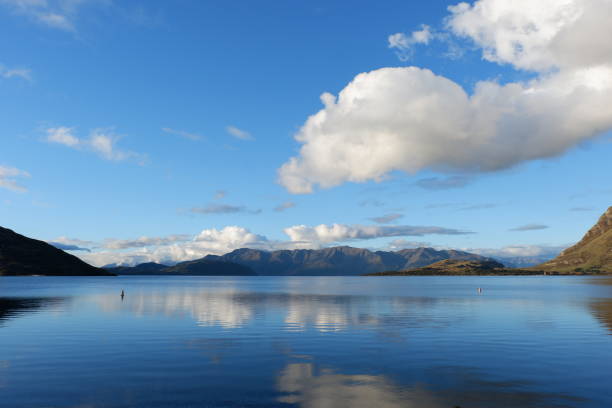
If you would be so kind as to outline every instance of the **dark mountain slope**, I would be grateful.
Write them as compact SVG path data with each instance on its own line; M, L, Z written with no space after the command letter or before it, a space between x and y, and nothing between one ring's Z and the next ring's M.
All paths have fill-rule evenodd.
M63 276L112 276L113 274L102 269L94 267L71 255L45 242L25 237L9 229L0 227L0 275L9 276L36 275Z
M552 260L533 267L535 269L554 272L565 273L574 273L578 272L595 273L612 273L612 207L609 207L605 213L600 217L598 221L584 236L577 244L565 250L558 256Z
M139 264L133 267L127 266L122 266L102 267L106 270L115 274L120 275L151 275L155 274L169 267L165 265L152 262L145 263Z
M230 262L201 259L199 260L183 262L162 270L158 273L166 275L195 275L218 276L251 276L258 275L250 268L245 266Z

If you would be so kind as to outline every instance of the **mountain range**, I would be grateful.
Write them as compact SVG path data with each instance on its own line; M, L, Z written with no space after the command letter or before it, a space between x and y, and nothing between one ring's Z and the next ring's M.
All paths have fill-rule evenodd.
M231 262L217 260L203 259L183 262L171 266L155 263L143 263L132 267L124 266L104 267L108 271L118 275L161 275L222 276L253 276L257 275L251 268Z
M445 259L470 260L482 260L489 259L482 256L466 252L454 250L437 250L429 248L404 249L396 252L380 251L371 251L367 249L344 246L339 246L321 249L306 249L267 251L244 248L235 250L222 256L208 255L202 259L230 262L249 267L259 275L280 276L325 276L356 275L423 266Z

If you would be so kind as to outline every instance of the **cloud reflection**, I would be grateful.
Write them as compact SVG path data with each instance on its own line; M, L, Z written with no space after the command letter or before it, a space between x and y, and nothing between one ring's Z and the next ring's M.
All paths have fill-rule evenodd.
M244 327L257 318L278 329L290 332L299 332L311 330L322 332L338 332L358 328L377 328L388 332L390 327L400 329L419 327L445 327L462 321L461 317L441 310L438 306L445 302L465 303L465 300L441 300L432 298L402 297L381 299L376 297L349 295L319 295L280 293L268 293L241 291L234 289L215 291L207 289L183 289L177 290L129 293L122 303L116 295L100 296L95 299L106 312L127 311L138 316L160 315L169 317L190 316L199 326L232 329ZM388 333L397 338L398 333Z
M561 394L543 393L528 391L529 384L518 382L495 382L488 380L465 367L448 368L442 367L431 372L435 378L452 385L448 388L433 389L425 384L414 384L410 386L401 386L382 375L356 374L342 374L330 369L318 369L314 363L293 363L287 365L280 373L277 379L277 389L282 395L277 398L278 402L296 405L302 408L332 407L337 408L442 408L459 407L482 408L538 407L545 408L574 406L575 402L584 402L584 400Z

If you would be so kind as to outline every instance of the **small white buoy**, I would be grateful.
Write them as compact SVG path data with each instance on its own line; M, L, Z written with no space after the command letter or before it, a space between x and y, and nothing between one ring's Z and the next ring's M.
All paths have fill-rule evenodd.
M478 287L480 288L477 288L478 293L482 293L482 288Z

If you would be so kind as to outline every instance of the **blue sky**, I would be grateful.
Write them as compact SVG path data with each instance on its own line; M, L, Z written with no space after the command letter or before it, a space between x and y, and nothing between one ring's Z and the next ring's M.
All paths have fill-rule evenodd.
M596 51L597 43L581 24L568 23L560 47L529 35L518 39L490 18L480 6L498 7L501 14L512 12L494 0L486 0L449 10L456 2L246 1L125 2L98 0L1 0L0 9L0 224L32 237L90 249L74 253L95 264L150 260L173 262L250 245L267 249L343 245L387 249L424 245L469 249L491 254L534 255L553 252L578 240L611 203L612 143L610 111L597 108L610 101L607 76L611 58L580 54L569 39L590 38ZM524 8L525 20L548 28L542 13ZM506 84L522 87L515 105L507 106ZM488 103L464 102L460 93L492 96ZM547 94L566 85L573 93L556 106L560 97ZM586 2L571 0L582 16L593 12ZM532 91L545 95L536 103L520 100ZM505 52L506 41L522 41L519 51ZM586 90L573 91L575 78L588 82ZM494 84L488 94L479 90L479 80ZM317 111L322 115L312 127L304 126ZM491 120L488 108L505 112ZM353 86L349 85L358 74L370 72ZM287 168L291 156L297 159L295 167ZM324 106L321 94L333 94ZM606 0L596 3L609 12Z

